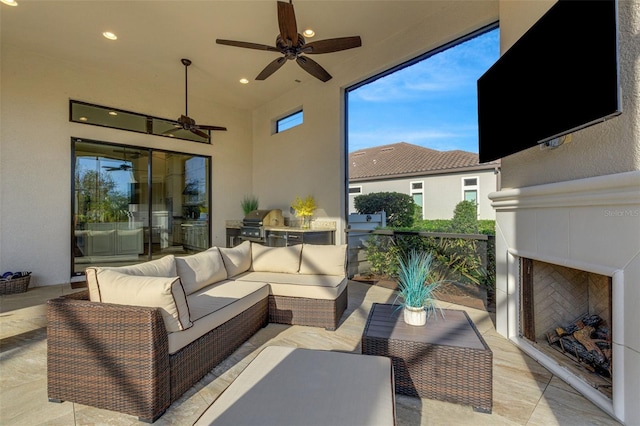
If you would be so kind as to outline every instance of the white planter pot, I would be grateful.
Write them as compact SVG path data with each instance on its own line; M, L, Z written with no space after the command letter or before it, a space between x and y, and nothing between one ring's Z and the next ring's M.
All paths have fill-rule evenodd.
M419 308L405 306L403 309L404 317L404 321L409 325L418 326L422 326L426 324L427 314L424 308L421 307Z

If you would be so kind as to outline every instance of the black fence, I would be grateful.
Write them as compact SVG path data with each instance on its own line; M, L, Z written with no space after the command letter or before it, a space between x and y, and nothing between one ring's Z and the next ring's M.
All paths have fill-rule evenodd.
M434 255L440 254L445 261L451 262L452 269L464 263L465 267L475 268L475 271L466 271L482 281L477 283L490 287L495 287L495 236L480 234L463 234L413 231L346 229L348 240L348 277L368 275L379 273L377 269L384 268L384 258L386 249L393 246L403 248L416 247L434 251ZM375 259L369 259L369 255L375 256Z

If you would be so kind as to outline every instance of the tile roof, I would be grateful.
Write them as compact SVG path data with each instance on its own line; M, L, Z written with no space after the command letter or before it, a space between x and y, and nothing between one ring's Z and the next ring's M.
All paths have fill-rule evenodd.
M460 150L444 151L439 151L403 142L374 147L353 152L349 154L349 180L368 180L374 178L385 178L426 174L442 173L454 171L459 172L465 169L491 169L500 163L479 163L477 154Z

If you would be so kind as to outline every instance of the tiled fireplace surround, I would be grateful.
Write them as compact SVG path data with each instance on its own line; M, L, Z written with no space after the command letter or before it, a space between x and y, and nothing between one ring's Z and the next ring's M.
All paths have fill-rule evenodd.
M625 424L640 424L640 171L629 172L501 191L490 195L496 212L496 247L497 275L496 290L497 306L496 325L498 331L597 405ZM527 258L611 277L611 298L613 345L613 383L612 398L608 398L555 360L539 350L520 334L520 258Z

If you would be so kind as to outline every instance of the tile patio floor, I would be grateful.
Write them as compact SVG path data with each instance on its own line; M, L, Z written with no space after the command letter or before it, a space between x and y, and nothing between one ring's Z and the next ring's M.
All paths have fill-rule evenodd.
M465 309L493 351L493 414L476 413L469 407L432 400L396 395L397 425L615 425L619 423L579 394L495 331L493 315L484 311L445 303L443 307L451 309ZM58 404L48 402L46 386L46 300L73 291L69 285L31 288L27 293L0 296L0 426L59 425L118 425L141 424L134 417L69 402ZM318 328L272 324L261 330L171 406L168 410L154 425L192 425L197 418L257 354L265 345L280 345L320 349L332 349L360 353L360 340L367 316L372 303L391 303L394 297L391 289L356 282L349 282L349 304L338 329L334 332Z

